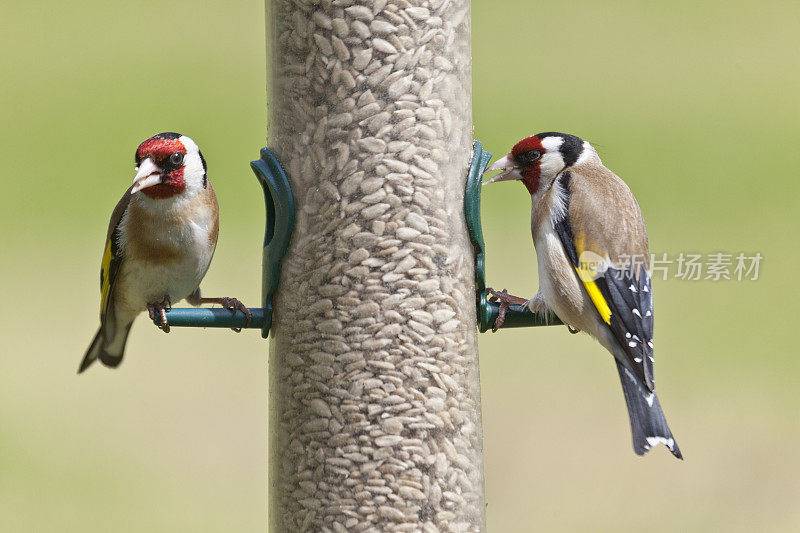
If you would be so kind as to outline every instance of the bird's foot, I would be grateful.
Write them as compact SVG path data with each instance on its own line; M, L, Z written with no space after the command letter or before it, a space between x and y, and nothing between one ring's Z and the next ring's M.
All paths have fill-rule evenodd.
M567 324L568 331L572 334L576 334L580 332L581 330L577 328L572 327L571 325Z
M158 318L160 323L157 327L166 333L170 333L170 327L166 315L166 311L171 309L171 302L169 296L165 295L164 299L160 302L148 303L147 306L148 312L150 319L154 321Z
M236 298L225 297L213 298L205 298L200 298L199 303L217 303L223 307L234 311L239 310L247 317L246 327L249 327L252 319L252 314L246 306ZM241 332L241 328L230 328L236 332Z
M528 300L508 294L507 290L497 291L491 288L486 289L490 301L495 302L500 302L500 304L498 316L491 330L495 332L501 327L505 320L506 314L511 303L522 304L527 304Z

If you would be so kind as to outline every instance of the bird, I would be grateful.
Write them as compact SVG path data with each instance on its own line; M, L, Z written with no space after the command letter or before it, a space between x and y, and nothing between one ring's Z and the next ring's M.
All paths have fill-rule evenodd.
M135 174L133 182L116 205L109 222L100 270L100 326L79 366L78 373L83 373L96 359L108 367L115 368L121 363L130 329L136 317L145 310L164 332L170 332L166 313L175 302L185 299L191 304L216 303L233 310L241 310L250 321L251 312L236 298L202 298L199 285L209 267L217 242L219 227L219 211L216 195L207 175L207 166L197 144L187 136L172 132L164 132L152 136L139 145L135 154Z
M684 459L667 422L655 391L653 331L654 324L653 293L649 260L649 246L644 220L638 202L625 182L604 165L594 147L577 136L556 132L544 132L524 138L514 145L510 152L486 168L485 172L501 170L483 184L512 180L521 180L532 200L531 224L539 275L539 289L529 300L489 288L492 301L501 301L501 312L511 303L524 304L533 312L553 312L574 333L582 331L595 338L614 357L628 411L634 451L642 456L653 447L663 443L677 459ZM494 329L500 326L505 313L501 313Z

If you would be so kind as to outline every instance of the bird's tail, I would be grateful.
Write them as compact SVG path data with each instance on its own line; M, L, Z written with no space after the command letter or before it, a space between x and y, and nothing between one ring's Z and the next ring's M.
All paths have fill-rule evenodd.
M627 369L624 365L615 359L619 373L630 420L634 450L637 455L643 455L657 444L664 444L676 458L683 459L681 452L668 426L656 393L647 391L632 372Z
M117 367L121 362L123 357L127 339L130 330L131 324L121 328L110 328L102 324L90 345L78 369L79 374L86 370L95 360L99 359L103 365L113 368ZM111 339L107 338L109 332Z

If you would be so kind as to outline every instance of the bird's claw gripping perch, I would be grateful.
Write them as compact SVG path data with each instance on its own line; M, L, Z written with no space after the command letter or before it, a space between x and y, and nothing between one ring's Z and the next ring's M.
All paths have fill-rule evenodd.
M511 303L524 304L528 302L525 299L517 296L510 295L506 289L499 291L487 287L486 291L489 296L489 301L496 302L500 302L498 316L492 328L492 332L496 332L501 327L505 320L506 314Z
M246 327L249 327L252 319L252 312L241 302L238 299L230 297L219 297L217 298L201 298L199 303L217 303L223 307L231 310L235 313L237 309L242 312L247 318ZM230 328L237 333L241 332L242 328Z
M156 302L147 304L148 313L151 320L155 321L157 316L160 318L160 324L156 326L166 333L170 333L170 326L165 312L172 309L171 302L169 296L165 295L164 299L160 302Z

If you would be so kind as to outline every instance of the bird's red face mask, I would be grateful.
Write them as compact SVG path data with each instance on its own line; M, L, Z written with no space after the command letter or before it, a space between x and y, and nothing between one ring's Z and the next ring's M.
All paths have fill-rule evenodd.
M520 141L513 147L511 152L488 167L485 172L496 170L503 171L487 180L484 184L510 180L520 180L532 196L537 191L540 177L540 160L545 151L540 139L536 136L531 136Z
M184 191L186 184L184 177L184 161L187 151L182 142L177 138L170 138L160 134L143 142L138 148L136 154L137 172L134 178L131 194L141 192L151 198L156 199L169 198Z

